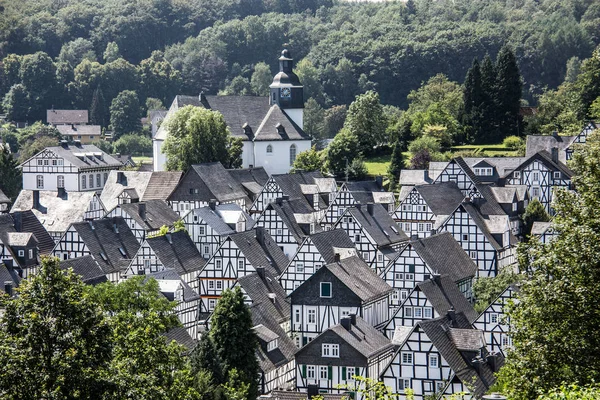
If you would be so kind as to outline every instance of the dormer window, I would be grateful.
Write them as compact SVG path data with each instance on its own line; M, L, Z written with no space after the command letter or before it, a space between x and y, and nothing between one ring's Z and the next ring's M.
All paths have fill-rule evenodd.
M270 352L278 348L278 340L277 338L273 340L269 342L268 341L267 347L267 351Z
M553 178L556 179L561 179L561 172L559 171L555 171L553 174Z
M514 171L513 174L514 179L520 179L521 177L521 172L519 171Z
M493 174L493 168L489 167L484 167L486 168L475 168L474 171L476 175L481 176L492 176Z

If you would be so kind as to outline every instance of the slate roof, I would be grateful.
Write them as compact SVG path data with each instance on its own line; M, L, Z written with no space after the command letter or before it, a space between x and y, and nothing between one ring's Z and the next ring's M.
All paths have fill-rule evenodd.
M4 283L9 281L13 283L13 289L19 286L21 279L16 271L12 268L7 267L4 263L0 263L0 292L4 293L5 287Z
M346 330L341 324L335 325L328 329L332 331L363 355L368 358L374 356L392 348L393 346L389 339L359 316L356 316L356 324L351 326L351 330Z
M266 172L263 167L254 167L256 168L234 169L230 169L228 170L230 174L236 181L240 183L246 192L251 198L255 198L262 190L269 178L269 176Z
M111 154L112 157L119 161L123 165L131 165L135 167L136 165L135 161L133 160L131 155L127 154L122 154L118 153L116 154Z
M33 212L30 209L25 211L17 211L10 214L16 229L18 222L17 222L20 218L21 232L32 232L35 236L38 242L39 255L47 255L51 253L55 245L55 242Z
M101 132L101 125L74 125L68 124L70 125L59 125L56 127L60 134L66 136L88 135L97 136L100 140Z
M0 188L0 203L10 203L10 199L6 196L2 190Z
M511 204L514 200L518 200L518 195L516 187L494 187L496 186L490 188L494 196L498 203L503 204Z
M57 110L51 109L47 111L47 115L46 120L48 124L54 124L58 125L63 124L86 124L89 122L88 115L88 110Z
M243 127L245 123L251 128L253 132L257 132L261 124L271 108L268 97L250 96L221 96L207 95L201 104L203 107L221 112L232 135L246 140L250 139L244 132Z
M60 268L65 269L72 268L74 273L80 276L84 283L94 285L107 281L106 274L91 255L86 255L86 256L64 260L60 260Z
M6 234L7 242L4 244L8 244L10 246L14 246L25 247L30 241L35 236L30 232L8 232Z
M371 236L378 246L385 246L390 245L408 240L408 238L391 216L388 213L384 206L377 204L372 204L372 215L368 210L370 205L366 204L348 208L347 212L351 214L359 225Z
M265 141L288 140L311 140L311 137L307 134L290 118L282 111L278 105L272 105L269 110L264 119L254 134L254 141Z
M380 297L394 290L368 266L363 260L356 256L343 259L338 262L327 264L323 267L328 269L338 279L360 298L364 303Z
M138 202L122 204L120 206L123 212L127 214L146 230L159 230L163 225L168 226L172 226L176 221L180 219L179 215L163 200L149 200L142 203ZM146 215L145 220L140 214L140 206L145 204L146 210Z
M198 271L202 269L207 261L201 256L192 240L186 231L179 231L160 236L150 238L146 239L147 244L154 252L156 256L163 266L168 269L173 269L181 276L189 272Z
M256 268L262 266L273 275L279 276L289 262L289 260L281 249L265 229L260 227L252 230L233 234L228 237L235 242L235 243L250 264ZM261 235L261 231L263 236L263 243L256 237Z
M273 175L272 177L285 195L289 196L289 200L301 200L306 202L306 204L313 208L313 202L308 200L307 199L305 191L302 190L302 185L316 185L315 179L320 179L324 178L320 172L316 171L312 172L301 172L290 174L283 174ZM319 198L319 208L325 208L327 205L322 198Z
M485 163L492 167L496 169L496 174L501 178L505 178L520 164L528 157L490 157L480 158L475 157L473 158L466 158L462 159L472 168L481 163Z
M250 201L243 188L230 174L219 161L210 163L196 164L191 166L167 200L172 201L195 201L208 202L214 198L221 203L231 202L236 200L243 199L248 203Z
M290 305L285 291L276 278L268 269L265 269L263 278L257 271L237 279L240 285L251 300L253 305L262 304L264 309L278 324L290 320Z
M33 213L48 232L65 232L72 223L83 220L86 212L95 193L94 191L78 192L66 192L65 197L59 197L57 191L39 191L40 204L41 206L39 210L33 208L33 191L24 189L20 192L18 197L12 207L11 212L31 210Z
M186 328L182 327L175 327L164 333L165 338L169 341L175 341L186 348L188 352L192 351L196 344L196 342L189 334Z
M77 222L72 225L83 241L98 264L106 274L117 272L125 272L132 258L133 258L140 246L137 240L124 219L120 217L106 218L91 221ZM115 233L115 224L117 229Z
M187 302L200 299L199 294L184 281L181 277L173 268L167 268L163 270L151 273L146 275L147 278L152 278L156 279L159 283L160 291L171 301L175 301L175 293L164 289L166 289L165 285L161 285L161 281L171 281L177 284L172 286L176 288L181 284L183 288L183 301Z
M478 315L471 304L460 291L455 281L446 275L434 275L433 277L417 284L417 288L425 295L439 315L444 315L452 308L458 313L463 313L471 323L477 319Z
M258 400L305 400L309 399L306 392L291 391L279 390L273 390L269 395L263 395L259 396ZM343 400L348 398L348 394L321 393L320 392L318 396L323 397L323 400Z
M530 157L541 151L551 152L552 148L557 148L559 151L559 161L566 163L566 149L570 146L578 136L544 135L528 135L526 138L526 157Z
M435 274L448 275L453 282L458 282L476 275L478 267L449 232L443 232L426 238L422 238L410 241L410 244L417 253Z
M334 229L325 231L311 235L310 238L326 263L333 263L335 260L336 249L349 249L356 250L355 246L345 230L341 229Z
M473 329L463 314L457 312L454 324L447 316L431 320L419 322L418 326L420 326L449 365L451 369L462 382L475 389L471 392L478 398L485 394L495 381L494 373L487 363L481 364L481 371L478 373L475 367L469 364L465 357L457 347L458 344L464 343L462 339L467 339L468 345L464 347L473 347L473 343L468 339L478 334L479 331ZM504 357L498 354L499 360L499 366L503 365ZM470 330L471 332L464 334L463 330Z
M166 200L175 189L183 175L183 171L154 171L151 175L145 190L142 196L142 200L145 201L157 199Z
M550 227L551 229L552 223L553 222L547 222L535 221L532 226L531 231L531 235L540 236L547 232Z
M428 184L432 183L435 178L429 177L428 181L425 178L425 172L430 172L426 170L414 170L402 169L400 172L399 184L403 186L410 186Z
M503 208L499 204L493 191L491 186L487 184L476 184L475 187L479 192L482 196L482 198L476 198L472 200L472 204L474 204L482 215L486 216L495 215L507 215Z
M48 147L44 150L48 150L61 157L74 166L81 170L104 168L118 168L122 166L120 162L94 145L70 144L64 144L60 146Z
M283 221L285 225L290 231L296 241L300 243L309 233L304 231L298 222L295 215L300 214L312 215L314 210L307 203L307 202L301 199L295 199L293 200L283 200L270 203L267 208L272 208L279 216Z
M439 183L415 186L416 189L423 198L431 210L436 216L443 215L451 215L460 203L464 200L464 196L455 182L445 182L443 183Z
M372 180L366 181L353 181L345 182L345 185L349 192L383 192L385 191L376 181Z
M231 203L219 204L215 206L215 210L213 210L208 206L194 209L189 212L196 216L208 224L219 235L223 236L235 233L235 226L230 226L227 221L228 214L237 213L242 213L246 219L246 230L251 229L254 225L254 221L250 215L241 209L237 204Z
M487 224L485 216L481 214L478 210L471 202L465 202L460 205L471 217L476 224L486 237L492 246L497 250L499 250L503 248L497 241L494 237Z

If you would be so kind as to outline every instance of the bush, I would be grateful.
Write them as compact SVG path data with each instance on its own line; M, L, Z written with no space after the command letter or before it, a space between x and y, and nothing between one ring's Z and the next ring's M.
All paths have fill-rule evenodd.
M504 139L503 144L507 149L514 150L518 150L523 144L523 139L519 137L515 136L509 136Z

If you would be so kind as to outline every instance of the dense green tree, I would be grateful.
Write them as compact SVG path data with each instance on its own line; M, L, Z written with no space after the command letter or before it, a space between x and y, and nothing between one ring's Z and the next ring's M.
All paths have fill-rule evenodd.
M251 314L244 301L244 296L239 286L235 286L234 290L225 290L218 302L213 314L210 334L215 346L217 354L221 360L224 379L230 380L233 370L237 370L239 382L249 384L247 400L254 400L258 394L258 384L259 368L256 353L258 345L258 340L254 331Z
M335 137L326 149L327 159L326 168L339 179L344 178L346 175L347 169L354 159L359 156L359 145L358 138L346 128L343 128Z
M107 371L110 365L112 346L110 326L100 308L86 295L84 283L72 271L62 272L57 258L44 258L38 273L21 282L17 297L2 299L4 311L0 324L0 356L4 362L0 375L0 391L5 399L98 399L107 391Z
M230 169L237 168L241 168L243 163L242 160L243 146L243 142L241 138L230 135L227 140L227 160L223 163L226 168Z
M576 81L578 75L579 75L581 68L581 60L575 56L570 58L567 62L566 72L564 81L568 83L572 83Z
M251 77L250 84L254 95L261 96L269 96L270 91L269 86L272 82L273 78L269 65L263 62L258 62L254 67L254 71Z
M391 159L390 165L388 169L388 173L390 177L390 180L393 184L394 187L399 180L400 172L404 167L404 162L405 164L403 153L402 144L398 139L394 144Z
M113 147L115 153L125 154L137 156L149 156L152 152L152 141L149 137L137 134L124 134L119 139L114 142Z
M56 67L52 59L45 52L38 52L23 56L19 73L21 82L27 90L30 110L28 117L33 120L41 120L45 118L46 110L51 107L56 88Z
M325 111L323 123L323 133L325 138L333 138L343 127L346 119L347 113L347 108L344 104L339 106L333 106Z
M479 277L474 280L473 285L473 295L476 300L474 307L477 312L481 313L493 302L497 299L499 295L511 285L517 284L521 280L523 279L523 276L515 273L510 267L501 269L495 277Z
M231 161L232 152L228 149L238 147L230 145L230 134L222 114L218 112L192 106L186 106L175 113L166 123L169 134L163 146L163 152L167 157L167 170L186 170L193 164L219 161L227 166Z
M22 186L22 174L19 165L6 145L2 145L0 149L0 190L13 201L17 198Z
M23 162L44 149L44 148L58 145L59 141L61 138L60 132L54 127L43 124L41 122L37 122L29 126L18 130L18 140L20 151L19 150L20 161Z
M480 65L478 60L474 59L472 66L467 72L465 79L463 92L464 106L464 116L463 120L466 125L470 127L468 140L470 141L474 138L481 138L484 134L483 130L486 128L481 120L482 114L482 107L484 106L485 98L485 94L483 91Z
M352 161L347 168L347 175L349 180L358 181L366 180L368 176L368 170L364 161L361 157L355 157Z
M114 42L108 42L104 51L103 56L105 63L110 63L117 60L117 59L122 58L121 57L118 44Z
M548 393L543 394L538 397L538 400L595 400L600 398L600 388L596 385L591 385L582 387L575 384L568 385L564 384Z
M113 132L113 140L118 140L119 137L124 134L141 132L142 128L141 119L142 114L139 100L135 91L125 90L120 93L117 97L112 100L110 108L110 122Z
M597 162L600 156L600 142L597 135L591 135L584 147L575 153L571 166L575 174L573 180L577 193L556 189L553 207L556 213L553 220L553 228L558 234L549 245L534 241L527 243L521 259L527 270L532 271L531 276L521 283L517 303L508 309L512 327L512 348L500 373L500 380L504 385L503 390L510 398L518 400L534 398L560 386L562 382L576 382L580 385L591 385L600 379L600 361L597 355L600 344L600 337L596 334L600 319L600 314L596 305L600 292L600 286L596 284L600 278L600 240L598 226L600 222L600 173Z
M580 72L574 84L574 89L577 94L578 100L577 116L580 120L588 116L589 108L593 101L600 96L600 45L593 53L591 57L583 61Z
M215 344L210 334L203 334L195 347L190 357L192 372L197 375L203 371L207 373L210 386L220 385L225 383L221 362L216 349ZM202 378L206 378L205 374Z
M303 130L313 138L313 143L318 143L322 139L324 139L324 126L325 112L314 98L309 98L305 104L303 123Z
M223 95L234 95L241 96L250 95L252 92L252 88L248 79L239 75L232 79L230 83L220 94Z
M379 100L379 96L376 92L370 91L356 97L355 101L350 105L344 126L348 130L357 137L359 144L359 152L364 155L369 155L373 153L375 147L383 143L387 122L383 113L383 109Z
M27 90L23 84L16 84L11 87L9 91L4 97L2 101L2 107L6 113L6 117L8 121L22 122L27 121L30 113L30 102Z
M550 217L544 207L538 199L534 198L527 206L524 213L523 212L522 219L524 224L523 231L523 236L528 236L531 232L532 227L534 222L546 222L550 221Z
M59 55L57 61L64 62L71 66L72 69L77 66L83 59L87 59L91 61L96 61L96 56L92 42L86 39L80 37L70 42L64 44L62 47Z
M114 148L112 143L108 141L104 140L97 140L99 141L92 142L92 144L108 154L113 154L114 152Z
M160 51L154 51L148 59L142 60L139 66L140 82L140 87L143 88L143 98L154 97L158 98L164 103L168 103L172 101L175 96L179 93L182 83L180 73L164 58L164 54Z
M15 54L8 54L2 61L3 91L7 91L14 85L21 83L21 79L19 74L21 68L22 56Z
M159 99L151 97L147 97L145 104L145 107L149 116L150 111L155 110L166 110L166 109L162 101Z
M302 171L307 172L318 171L322 171L324 168L324 164L323 153L316 150L314 146L310 150L304 151L299 153L294 161L291 172L295 172Z
M520 108L522 93L522 82L516 58L512 50L507 46L503 46L498 55L496 65L497 76L496 83L496 96L495 98L496 112L499 119L499 136L497 142L500 142L504 137L512 135L522 135L522 119L520 115Z
M91 124L99 125L103 128L107 126L107 121L108 109L102 90L99 85L95 90L93 95L92 102L90 108L90 120Z
M306 101L312 98L320 105L324 106L326 101L325 97L325 93L319 77L319 71L306 57L295 65L295 72L298 76L304 88L304 97Z

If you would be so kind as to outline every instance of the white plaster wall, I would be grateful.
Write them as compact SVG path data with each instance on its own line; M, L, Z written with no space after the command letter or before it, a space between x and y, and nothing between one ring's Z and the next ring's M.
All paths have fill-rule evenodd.
M283 110L289 117L291 119L301 128L303 129L303 113L304 109L300 108L296 109L285 109Z
M254 142L255 147L256 165L257 167L262 166L269 175L289 173L291 168L290 161L290 148L292 144L296 144L296 157L302 152L311 149L311 140L299 140L297 141L268 141ZM273 146L273 152L269 154L266 151L268 145Z
M153 171L166 171L166 155L161 152L162 146L164 142L162 140L158 140L154 139L153 142Z
M28 190L57 191L57 175L63 175L64 177L65 190L74 192L79 191L78 180L78 174L68 174L46 173L23 173L23 189ZM37 175L42 175L44 179L44 187L37 189Z

